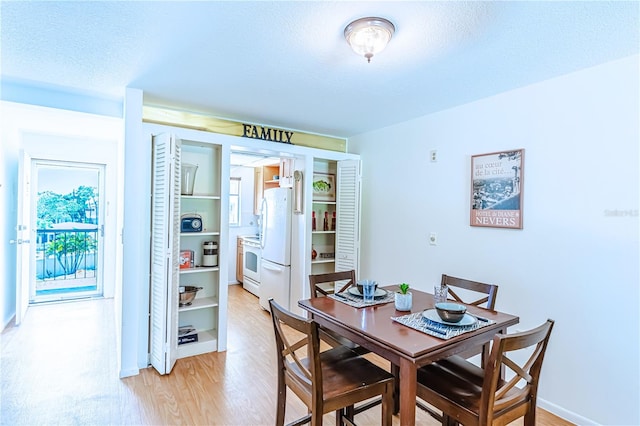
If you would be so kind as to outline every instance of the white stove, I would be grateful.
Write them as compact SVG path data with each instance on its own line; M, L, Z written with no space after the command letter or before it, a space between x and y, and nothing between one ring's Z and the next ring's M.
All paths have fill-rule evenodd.
M257 296L259 296L258 291L260 284L261 256L261 250L260 239L256 237L243 237L243 288Z

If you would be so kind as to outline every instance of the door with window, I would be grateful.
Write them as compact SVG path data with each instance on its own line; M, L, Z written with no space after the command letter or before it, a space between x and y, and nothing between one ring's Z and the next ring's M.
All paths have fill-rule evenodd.
M31 197L32 227L35 231L31 246L33 268L29 290L29 303L35 303L103 296L103 288L104 192L104 174L105 166L101 164L81 163L33 159L32 164L32 186Z

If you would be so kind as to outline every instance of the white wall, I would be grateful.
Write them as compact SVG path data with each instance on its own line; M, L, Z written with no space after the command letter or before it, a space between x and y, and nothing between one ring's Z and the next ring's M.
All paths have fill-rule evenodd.
M229 258L228 281L229 284L237 283L236 276L237 236L254 235L258 233L258 217L254 213L254 168L250 167L236 166L232 166L230 170L230 177L241 177L241 213L240 226L229 227L229 235L228 248Z
M349 139L349 151L361 154L363 166L362 235L361 274L388 284L404 281L430 292L442 273L500 284L496 309L521 316L517 329L528 329L551 318L556 320L541 377L540 406L580 424L640 424L639 404L639 224L638 209L639 179L639 108L638 55L619 60ZM470 155L524 147L524 230L469 227ZM608 320L602 306L604 300L615 305L615 320ZM438 232L438 246L430 246L426 238L430 232ZM431 164L427 153L436 148L439 161Z

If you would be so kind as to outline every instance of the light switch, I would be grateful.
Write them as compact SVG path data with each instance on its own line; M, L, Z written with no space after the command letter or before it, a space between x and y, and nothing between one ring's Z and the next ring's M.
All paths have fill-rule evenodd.
M429 244L432 245L437 245L437 233L433 232L431 232L429 236Z

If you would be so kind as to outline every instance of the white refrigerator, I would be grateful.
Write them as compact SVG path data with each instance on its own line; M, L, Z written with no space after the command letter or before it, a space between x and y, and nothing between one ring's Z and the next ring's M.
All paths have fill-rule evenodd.
M262 204L261 267L260 275L261 281L258 291L260 304L265 310L269 310L269 299L272 298L284 308L289 309L290 284L291 235L292 193L291 188L272 188L264 191L264 199Z

